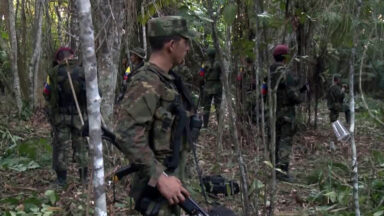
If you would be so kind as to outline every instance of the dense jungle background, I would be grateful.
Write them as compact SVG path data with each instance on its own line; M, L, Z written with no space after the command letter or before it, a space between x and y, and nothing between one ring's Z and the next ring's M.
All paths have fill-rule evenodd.
M235 180L241 185L241 192L232 196L208 197L209 205L220 204L232 209L238 215L365 215L384 216L384 15L384 4L382 0L182 0L92 0L91 5L97 66L98 86L102 93L101 112L106 123L113 130L115 100L120 91L125 65L129 51L135 47L141 47L149 53L146 34L146 24L149 18L168 15L179 15L186 18L191 28L197 33L185 63L188 68L188 86L195 96L199 97L199 72L209 47L215 47L225 75L222 107L212 107L211 114L218 108L223 115L223 121L217 121L216 116L211 115L208 129L201 130L199 139L196 145L198 161L204 175L219 175ZM51 68L55 51L62 46L72 47L80 61L83 61L80 36L80 31L84 26L80 18L78 3L89 1L59 0L0 0L0 124L0 215L85 215L94 214L95 205L92 182L86 186L79 184L77 175L70 175L69 184L65 189L58 189L51 185L56 178L52 167L51 127L46 114L46 106L42 93L47 73ZM294 138L291 160L290 173L296 179L294 183L276 181L274 161L271 157L275 145L268 136L269 108L261 95L263 82L268 75L269 67L273 62L272 51L277 44L287 44L290 48L289 69L301 85L306 84L310 87L305 96L305 102L297 107L297 123L299 131ZM115 184L110 183L113 171L130 163L117 149L107 142L103 142L103 153L105 172L105 189L108 215L139 215L133 209L134 203L129 197L129 177ZM342 81L349 86L348 95L353 117L350 127L351 139L345 142L335 142L334 134L328 117L329 113L325 99L326 91L332 83L332 75L341 73ZM187 179L184 183L195 200L205 208L209 208L202 195L192 154L188 161ZM247 58L252 60L254 72L249 79L255 80L255 92L249 92L242 86L242 77ZM256 104L252 119L246 109L245 102L254 93ZM77 173L73 165L69 172ZM339 118L346 127L344 116Z

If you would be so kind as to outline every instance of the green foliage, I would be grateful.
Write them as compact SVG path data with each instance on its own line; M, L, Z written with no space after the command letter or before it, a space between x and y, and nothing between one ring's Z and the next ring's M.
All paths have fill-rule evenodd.
M16 135L13 135L6 127L0 126L0 133L1 141L0 146L2 149L9 146L9 147L13 148L12 147L16 146L18 141L22 140L22 138Z
M32 115L33 114L32 109L29 102L27 101L23 101L22 109L20 115L20 119L26 121L24 120L28 120Z
M353 206L353 192L352 187L350 184L350 171L349 166L344 163L337 162L329 162L325 163L319 163L312 173L307 176L307 184L317 184L319 188L312 189L307 199L311 203L313 203L316 207L312 209L315 215L353 215L354 211ZM382 167L384 160L384 153L379 151L373 151L371 157L372 160L376 167L380 167L377 171L377 175L375 176L365 175L360 173L361 178L359 180L359 195L361 212L366 214L363 215L380 215L384 209L382 205L384 194L384 166Z
M20 172L25 171L29 169L33 169L41 167L36 163L36 162L28 158L22 157L8 157L6 158L1 158L0 161L0 169L7 169L14 170Z
M0 204L2 208L6 210L3 215L8 216L15 216L32 215L45 216L54 215L55 211L59 211L61 209L54 206L58 200L58 196L56 192L52 190L48 190L44 192L44 196L39 197L38 194L34 194L28 197L25 197L25 194L20 194L17 196L12 197L4 198L0 200Z
M224 21L227 25L231 25L234 21L236 17L237 9L237 5L235 4L229 4L225 6L223 13L223 17Z
M39 168L41 163L45 165L50 163L51 159L51 155L52 149L47 139L45 138L35 138L29 139L23 142L16 142L16 140L21 140L21 138L15 140L14 136L8 135L12 137L14 141L12 146L8 147L4 155L0 159L0 169L8 170L13 170L21 172L31 169Z

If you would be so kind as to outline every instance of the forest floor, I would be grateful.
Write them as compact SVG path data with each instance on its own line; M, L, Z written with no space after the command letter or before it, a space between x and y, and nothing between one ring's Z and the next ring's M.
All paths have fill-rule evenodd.
M40 109L27 121L19 120L15 121L12 112L2 113L0 127L0 215L82 215L93 214L92 194L90 185L84 186L80 184L76 168L71 164L67 188L58 188L52 183L55 179L55 175L51 168L50 126ZM335 142L333 147L334 135L329 123L328 112L323 102L318 117L318 127L300 125L299 130L294 139L291 157L290 173L294 178L294 183L277 182L274 213L282 216L299 215L353 215L353 209L350 165L351 161L351 149L348 143ZM356 112L356 139L360 176L359 181L362 215L384 215L383 203L384 197L384 177L384 128L373 122L366 112ZM229 179L233 179L240 183L240 174L237 155L230 138L229 128L225 128L222 148L216 144L217 123L211 118L210 129L202 131L197 147L200 167L205 175L221 175ZM243 138L241 149L246 166L251 215L255 215L256 208L260 215L267 215L271 202L270 198L272 169L265 159L263 145L259 140L246 142ZM133 202L128 196L129 178L115 185L115 197L118 201L114 202L113 184L109 184L106 188L109 215L138 215L133 209ZM110 183L110 174L118 167L128 163L123 156L113 148L105 145L105 162L106 182ZM200 194L199 184L192 157L190 157L187 172L188 179L184 182L193 197L205 207L204 200ZM209 198L210 202L224 205L241 215L242 209L242 196L238 194L229 197ZM250 131L248 135L255 136ZM340 118L344 121L343 113Z

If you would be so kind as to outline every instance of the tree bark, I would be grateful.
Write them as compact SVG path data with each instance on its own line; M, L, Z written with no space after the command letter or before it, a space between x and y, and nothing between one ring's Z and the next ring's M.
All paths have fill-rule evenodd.
M11 67L13 75L13 79L14 91L18 113L20 114L22 110L22 102L20 86L20 81L17 62L18 60L18 56L17 49L18 51L17 44L17 39L15 23L15 14L13 2L14 1L8 0L9 20L10 33L11 39L10 37L11 43L11 51L10 55Z
M35 99L36 92L36 88L38 85L38 75L41 52L42 25L43 15L43 9L45 4L45 0L38 0L36 1L35 10L35 28L36 32L34 38L35 38L33 52L32 57L29 64L28 70L30 86L29 87L29 94L30 92L29 98L31 102L31 107L34 108L36 103L36 97Z
M71 15L70 24L69 22L70 26L69 32L70 30L69 39L70 43L69 41L70 46L77 55L81 56L81 53L79 49L79 37L78 39L79 31L79 22L78 7L75 2L70 1L69 6L70 11L69 12Z
M62 24L62 18L60 13L61 1L62 0L58 0L57 5L55 5L55 10L58 21L57 24L57 30L58 40L60 45L63 44L62 31L62 27L61 22Z
M101 123L100 104L101 100L98 89L97 66L94 43L94 33L91 12L90 0L78 0L78 10L80 17L81 24L80 33L81 47L83 51L83 63L85 72L87 99L87 106L89 126L90 144L90 149L93 153L93 178L95 205L95 216L107 216L106 196L104 186L104 173L103 148L101 138Z
M146 32L146 26L144 22L145 14L145 6L144 6L146 2L147 1L143 0L141 6L141 12L143 21L142 26L142 34L143 42L143 46L145 53L145 57L147 56L148 46L147 48Z
M122 33L122 27L124 11L120 9L123 7L123 0L117 0L113 1L105 0L99 0L97 5L100 7L98 17L99 18L96 22L100 25L98 31L100 31L98 41L100 48L98 52L98 69L100 82L99 83L103 98L101 108L104 119L107 125L111 124L113 120L113 112L115 96L115 91L118 72L118 65L120 57L120 49Z
M352 169L353 191L353 195L355 211L355 216L360 216L359 200L358 185L358 168L357 153L355 139L354 135L355 123L355 112L354 89L354 66L356 55L356 50L358 35L356 32L353 36L353 46L351 52L351 56L349 62L349 84L350 104L350 133L351 137L350 139L352 154ZM360 14L361 4L362 4L361 0L356 0L357 8L356 19L358 19Z

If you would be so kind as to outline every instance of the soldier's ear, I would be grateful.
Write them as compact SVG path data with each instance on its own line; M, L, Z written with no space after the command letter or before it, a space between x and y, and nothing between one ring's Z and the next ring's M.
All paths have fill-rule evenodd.
M174 44L175 41L173 40L171 40L167 42L164 44L165 51L166 49L169 53L170 52L174 49L175 42Z

